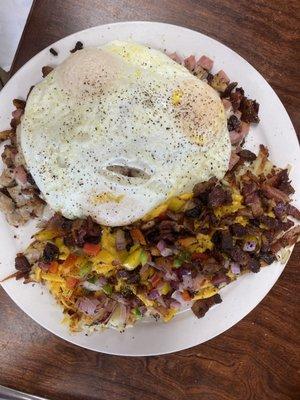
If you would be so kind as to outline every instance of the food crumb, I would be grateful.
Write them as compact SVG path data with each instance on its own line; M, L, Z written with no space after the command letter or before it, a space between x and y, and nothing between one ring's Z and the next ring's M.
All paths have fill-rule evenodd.
M58 56L58 52L53 48L50 48L49 50L52 55L54 56Z

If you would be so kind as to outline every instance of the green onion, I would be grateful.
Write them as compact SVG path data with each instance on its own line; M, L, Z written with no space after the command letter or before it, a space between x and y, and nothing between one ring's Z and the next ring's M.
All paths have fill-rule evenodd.
M90 271L91 273L92 265L92 264L88 262L89 263L84 264L80 269L79 272L79 276L82 277L86 276Z
M136 307L136 308L132 310L132 312L137 319L141 318L142 316L142 315L138 307Z
M143 250L140 256L140 260L143 267L148 261L148 254L144 251Z
M106 295L111 295L113 290L111 285L109 284L107 284L103 286L102 289Z
M181 266L183 262L182 260L178 259L174 259L173 266L176 268L182 267Z

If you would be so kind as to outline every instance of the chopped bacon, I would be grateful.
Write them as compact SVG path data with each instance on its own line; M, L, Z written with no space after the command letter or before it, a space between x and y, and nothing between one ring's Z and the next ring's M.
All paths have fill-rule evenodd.
M204 55L202 56L201 56L197 62L197 65L201 66L204 69L210 72L213 67L213 60L208 57Z

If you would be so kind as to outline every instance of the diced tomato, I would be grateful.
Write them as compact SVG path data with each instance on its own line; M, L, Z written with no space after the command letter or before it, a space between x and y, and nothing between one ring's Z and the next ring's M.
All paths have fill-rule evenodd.
M185 289L182 293L182 296L183 300L188 301L192 300L191 299L191 297L188 291L186 290Z
M78 258L77 254L71 253L64 262L63 265L64 268L71 268L73 267L75 263Z
M83 247L84 252L89 255L91 256L95 256L99 253L101 249L99 244L87 243L85 243Z
M66 282L67 287L71 289L72 289L76 286L79 281L79 280L73 277L67 277Z
M156 287L157 286L161 279L160 274L156 273L155 273L151 279L151 283L153 287Z
M206 254L204 253L193 253L191 257L192 260L195 261L197 260L201 261L206 260L210 257Z
M130 232L132 238L134 242L137 242L143 245L146 245L146 241L144 236L141 230L137 228L133 228Z
M50 266L48 270L49 272L54 274L57 273L58 269L58 263L56 261L52 261L50 264Z

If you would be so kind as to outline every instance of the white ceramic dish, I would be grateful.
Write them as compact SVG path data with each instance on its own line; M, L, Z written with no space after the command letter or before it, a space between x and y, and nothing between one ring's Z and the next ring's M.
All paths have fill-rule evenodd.
M205 54L215 60L215 70L224 69L230 77L244 87L246 94L260 103L260 124L250 132L247 142L247 147L256 151L259 143L265 143L270 151L271 160L279 166L292 165L300 165L300 153L296 134L286 111L275 93L262 76L246 61L233 51L216 41L200 33L180 27L166 24L150 22L126 22L95 27L69 36L52 45L59 53L58 57L52 57L48 48L40 52L19 70L0 93L0 130L5 129L9 126L13 98L25 98L31 86L41 80L41 68L45 65L57 65L65 59L78 40L82 41L85 46L98 46L114 39L131 40L170 52L176 51L183 56ZM121 334L113 330L107 330L88 336L82 334L70 334L65 326L61 325L62 314L60 309L46 291L37 285L33 287L14 280L6 281L2 286L21 309L42 326L64 339L78 345L101 352L120 355L157 355L182 350L202 343L225 331L242 319L260 302L276 282L285 266L275 262L272 266L265 268L258 274L247 275L226 287L222 292L223 303L212 308L204 318L197 320L190 311L181 313L168 324L152 322L141 323ZM34 228L33 224L17 231L9 226L0 214L1 249L0 254L0 280L14 271L14 258L17 251L21 251L28 243ZM300 190L300 169L293 168L291 175L296 192L295 198L299 198Z

